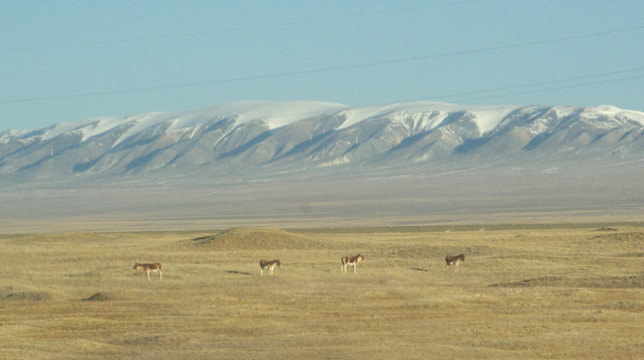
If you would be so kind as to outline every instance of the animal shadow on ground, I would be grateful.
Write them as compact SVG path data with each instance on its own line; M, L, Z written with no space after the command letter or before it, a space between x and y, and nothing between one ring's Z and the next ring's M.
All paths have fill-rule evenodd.
M430 270L417 267L413 267L409 269L412 269L410 270L425 272L429 272Z
M226 272L230 274L245 275L254 275L248 272L246 272L235 270L226 270Z

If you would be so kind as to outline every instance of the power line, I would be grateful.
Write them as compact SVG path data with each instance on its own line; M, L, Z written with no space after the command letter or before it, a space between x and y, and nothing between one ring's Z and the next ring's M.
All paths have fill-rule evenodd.
M372 67L402 63L421 61L440 58L466 55L533 46L609 35L634 31L643 30L644 26L632 27L570 36L490 47L476 49L462 50L437 54L403 58L394 59L363 63L328 67L269 74L196 82L192 82L127 89L122 89L103 91L61 95L44 96L15 99L6 99L0 100L1 104L33 102L39 101L65 99L87 97L152 91L182 88L203 86L227 83L258 80L328 72ZM590 75L591 77L600 75Z
M644 78L644 74L640 75L632 76L613 79L602 80L571 85L560 86L558 87L553 87L542 89L529 90L518 92L514 92L502 94L469 98L460 100L461 102L468 101L486 99L494 98L528 94L553 91L567 89L583 87L594 85L612 83L640 79Z
M531 87L535 87L566 82L590 79L623 74L641 71L644 71L644 67L638 67L640 68L629 69L610 72L593 74L589 75L572 77L554 80L522 84L504 87L493 88L448 94L444 94L439 97L442 99L448 99L459 98L459 101L467 101L490 98L507 96L514 94L522 94L532 92L548 91L554 88L535 90L527 92L514 93L505 93L505 95L494 95L479 97L462 99L462 97L466 96L504 91ZM631 77L621 78L619 79L620 81L639 78L642 76L636 75ZM609 80L598 81L586 84L592 84L606 82L613 82L615 79L607 79ZM576 87L575 85L571 85L571 87Z
M28 47L24 47L0 49L0 53L47 50L94 46L110 45L137 42L172 39L177 38L192 37L249 30L259 30L299 25L304 25L334 21L359 18L389 14L401 13L453 6L478 2L488 1L490 0L464 0L462 1L449 1L445 3L394 9L328 17L310 18L266 24L253 25L249 25L237 27L223 28L212 30L158 35L154 36L144 36L136 38L131 38L111 40L102 40L74 43Z

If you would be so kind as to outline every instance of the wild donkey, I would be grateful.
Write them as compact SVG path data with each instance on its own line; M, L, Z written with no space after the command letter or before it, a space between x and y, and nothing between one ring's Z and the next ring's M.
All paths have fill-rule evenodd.
M364 260L364 256L360 254L357 255L352 257L345 256L341 258L342 264L341 271L347 272L346 271L347 264L348 265L353 266L353 272L356 273L357 269L357 265L360 261Z
M454 265L456 273L457 271L458 273L459 265L461 262L465 262L465 258L464 254L460 254L455 256L447 255L445 259L446 263L446 269L448 269L450 265Z

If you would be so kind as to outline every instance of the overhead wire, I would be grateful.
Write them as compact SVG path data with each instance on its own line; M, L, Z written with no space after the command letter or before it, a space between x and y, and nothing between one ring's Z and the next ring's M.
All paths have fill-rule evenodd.
M423 10L488 1L490 0L464 0L462 1L449 1L444 3L384 10L378 10L360 13L337 16L306 18L297 20L262 24L247 25L235 27L221 28L210 30L166 34L127 38L108 40L98 40L83 42L63 44L56 44L40 46L7 48L0 49L0 53L4 53L58 49L119 44L126 43L172 39L176 38L193 37L223 33L251 30L258 30L275 28L298 25L307 25L326 22L358 18L388 14L402 13Z
M469 101L495 98L536 93L554 91L558 90L576 88L585 87L593 85L613 83L626 81L640 79L644 79L644 74L640 75L619 78L602 80L595 81L569 85L562 85L562 86L539 89L521 91L501 94L486 96L473 97L461 99L458 101Z
M505 97L513 95L520 95L568 88L581 87L588 85L616 82L642 78L644 75L635 75L613 79L599 80L578 84L553 87L542 89L515 91L517 89L533 87L538 87L574 81L585 80L636 72L644 71L644 67L637 67L639 68L628 69L610 72L600 73L545 81L528 83L504 87L500 87L494 88L439 95L442 99L456 101L468 101L492 98ZM505 91L505 93L493 95L470 97L466 96L478 95L488 93L500 92ZM513 92L506 92L511 89Z
M342 65L319 68L276 73L246 76L195 82L191 82L145 87L91 92L12 99L0 99L0 103L4 104L32 102L50 100L77 98L153 91L203 86L237 82L259 80L336 71L347 70L426 60L488 52L517 48L527 47L602 36L634 31L644 30L644 25L632 27L554 38L474 49L463 50L427 55L401 58L354 64ZM593 74L586 77L604 76L608 74ZM636 70L623 70L612 73L616 74ZM621 79L619 81L640 77L637 76ZM517 87L533 86L531 85L519 85ZM569 80L555 80L555 82L567 81ZM493 90L483 90L479 92L485 92ZM603 82L592 82L596 84ZM538 86L544 83L537 83Z

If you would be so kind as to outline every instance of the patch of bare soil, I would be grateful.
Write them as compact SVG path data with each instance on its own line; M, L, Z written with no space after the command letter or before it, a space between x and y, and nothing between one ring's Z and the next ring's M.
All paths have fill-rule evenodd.
M257 250L300 249L315 249L326 248L325 244L321 241L316 239L282 230L272 229L233 228L210 235L197 238L188 241L190 244L199 248L211 250L248 250L252 249Z

